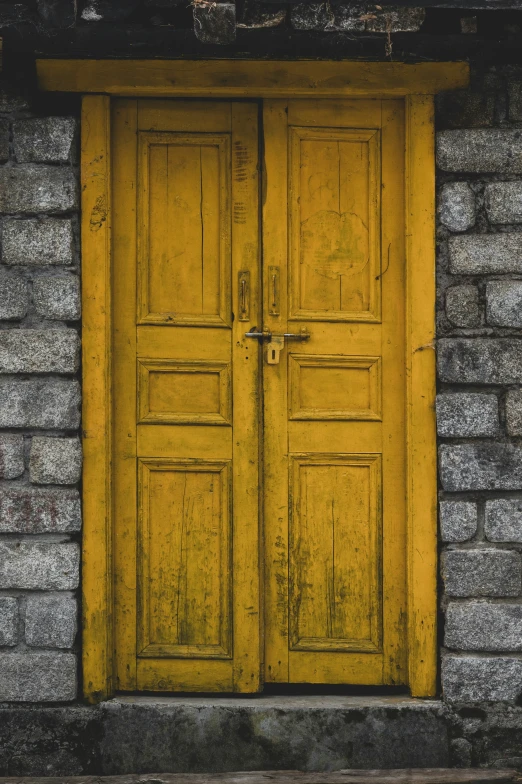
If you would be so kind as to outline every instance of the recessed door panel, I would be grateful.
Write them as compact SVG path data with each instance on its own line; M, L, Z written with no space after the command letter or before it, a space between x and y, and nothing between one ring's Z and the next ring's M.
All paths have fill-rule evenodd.
M139 564L138 656L169 657L232 658L231 624L231 574L230 463L194 462L178 460L140 460L138 464L138 542Z
M380 135L378 130L290 127L288 131L289 156L290 281L290 318L322 320L380 320L380 280L377 276L380 260L379 256L380 192Z
M381 420L381 357L361 357L330 355L301 355L289 354L290 419Z
M190 423L198 423L231 424L232 403L231 399L230 364L204 361L158 360L143 358L138 363L139 422Z
M141 219L138 264L140 282L139 323L182 323L227 325L230 321L230 172L230 134L217 135L205 133L161 133L139 132L139 185L138 206Z
M294 455L290 462L291 524L289 540L290 558L290 623L289 638L291 650L312 651L379 651L382 637L381 592L381 454L331 455Z

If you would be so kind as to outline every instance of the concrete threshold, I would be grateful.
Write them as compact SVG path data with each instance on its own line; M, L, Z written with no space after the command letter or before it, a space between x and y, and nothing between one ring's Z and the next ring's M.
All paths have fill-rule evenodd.
M414 699L403 696L373 697L359 696L161 697L124 696L93 706L0 706L0 775L102 775L181 773L223 773L237 771L292 771L325 772L350 769L374 769L447 768L450 764L449 735L452 719L451 710L439 701Z
M445 767L449 765L448 734L445 708L440 701L412 699L405 696L374 697L350 696L168 697L125 696L107 702L100 706L105 734L103 745L107 774L128 771L209 772L272 770L330 771L351 768L426 768ZM106 754L111 748L110 764Z

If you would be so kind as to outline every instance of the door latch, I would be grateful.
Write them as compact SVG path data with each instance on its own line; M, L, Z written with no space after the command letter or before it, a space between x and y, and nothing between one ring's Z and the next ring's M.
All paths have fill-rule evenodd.
M284 348L285 340L301 341L305 341L309 339L311 335L306 328L302 328L299 333L291 333L275 334L263 329L260 331L254 326L250 331L245 333L245 337L256 338L263 342L267 342L267 364L279 364L279 359L280 351Z

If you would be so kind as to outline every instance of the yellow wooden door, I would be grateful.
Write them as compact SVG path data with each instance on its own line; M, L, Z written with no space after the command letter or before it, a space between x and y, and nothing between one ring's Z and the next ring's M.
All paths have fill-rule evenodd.
M114 387L114 525L117 688L121 690L254 692L265 682L376 684L406 683L405 582L405 415L404 122L402 101L264 101L262 161L258 152L258 106L252 103L117 100L113 109ZM262 241L259 228L258 172L263 169ZM272 340L244 336L262 329Z
M257 318L259 253L258 226L258 109L255 104L118 100L113 109L114 387L115 617L118 690L183 691L257 691L260 683L260 642L258 476L258 345L242 339L250 317ZM250 313L233 314L232 302L249 301Z
M310 333L307 342L288 339L278 364L264 366L265 597L266 637L265 678L267 682L381 684L406 682L405 565L406 490L405 477L405 423L404 132L403 105L401 101L274 101L264 105L264 131L266 182L263 221L265 272L264 328L274 333Z

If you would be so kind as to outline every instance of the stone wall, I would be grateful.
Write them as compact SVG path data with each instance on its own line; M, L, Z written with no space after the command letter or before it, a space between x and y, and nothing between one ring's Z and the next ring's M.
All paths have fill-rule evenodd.
M522 334L522 74L518 69L492 69L483 77L474 76L472 90L438 97L438 118L440 129L437 140L438 188L438 390L437 409L439 444L441 561L443 625L442 681L444 698L450 702L517 701L522 691Z
M21 93L7 88L0 91L0 223L1 229L0 300L0 700L45 702L74 700L77 694L77 625L81 520L79 486L81 472L79 363L80 359L79 319L80 315L78 230L78 123L74 117L36 116Z

